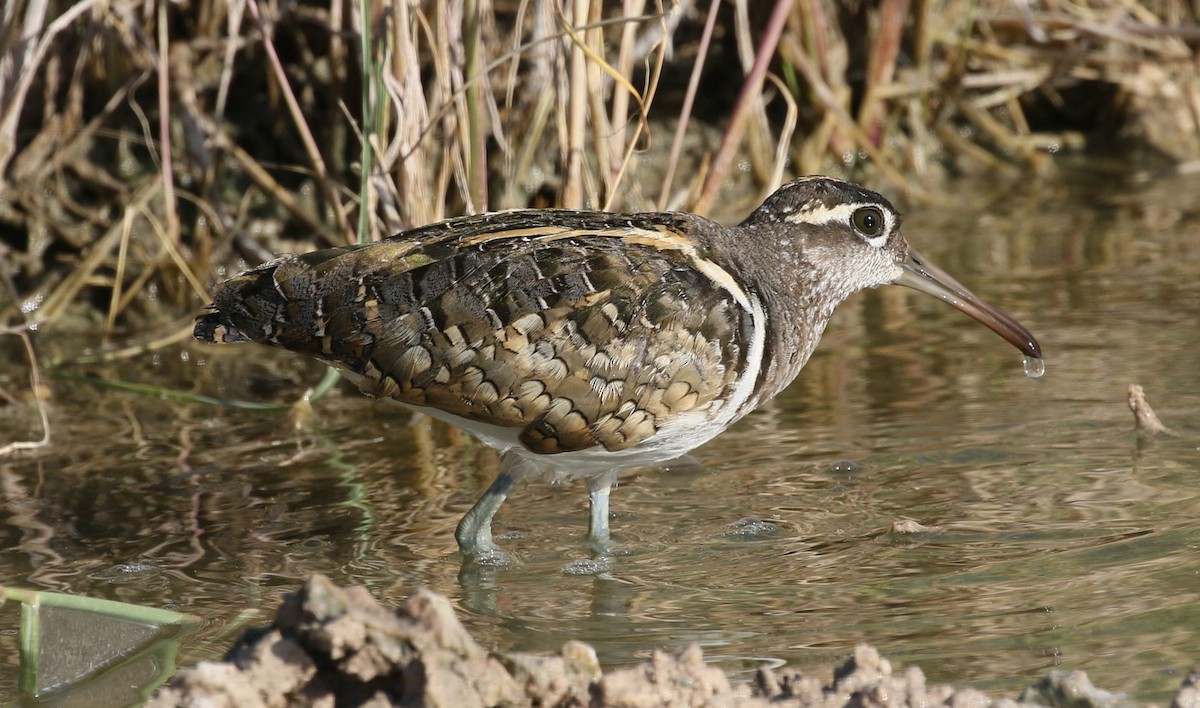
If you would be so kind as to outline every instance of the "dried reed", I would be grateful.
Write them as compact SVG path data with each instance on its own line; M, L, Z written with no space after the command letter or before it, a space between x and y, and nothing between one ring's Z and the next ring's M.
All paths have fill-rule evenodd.
M1200 29L1186 0L1100 0L1086 5L1050 0L1038 6L969 0L798 1L660 4L549 0L343 3L197 0L186 7L160 2L83 0L57 9L42 0L5 3L0 30L0 238L13 293L0 303L0 323L52 332L68 327L72 310L103 309L103 333L113 341L185 314L204 301L204 284L234 265L257 262L270 253L388 235L399 229L466 212L525 206L572 206L628 210L667 206L705 210L732 183L748 195L770 190L789 173L848 171L922 197L946 170L1045 168L1048 155L1129 134L1130 110L1158 111L1175 122L1165 139L1143 130L1144 150L1178 160L1200 157Z

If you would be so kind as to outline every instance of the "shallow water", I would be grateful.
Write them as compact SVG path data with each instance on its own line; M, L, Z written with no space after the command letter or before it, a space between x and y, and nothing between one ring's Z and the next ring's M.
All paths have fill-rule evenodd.
M553 652L569 637L591 642L608 668L697 641L710 660L745 678L762 662L825 670L859 641L873 642L899 665L920 664L932 681L968 684L1009 695L1053 668L1085 669L1099 686L1162 703L1200 656L1200 180L1178 178L1139 185L1085 184L1075 179L995 193L969 183L942 206L911 207L904 231L924 255L1032 328L1044 347L1048 372L1038 381L1025 378L1020 354L975 322L927 296L897 287L862 293L843 306L814 358L790 389L678 466L627 472L612 497L617 555L596 565L585 549L586 493L582 484L523 483L496 518L498 541L521 561L507 568L460 566L452 527L497 470L494 455L460 433L342 390L316 404L316 414L289 417L170 402L60 379L52 384L54 445L37 453L1 460L0 576L4 583L183 609L207 622L185 647L184 662L220 655L242 628L267 623L281 595L314 571L360 585L394 603L422 584L451 596L471 632L487 647ZM321 367L263 350L185 345L117 363L70 370L246 400L294 400L321 377ZM1176 436L1139 447L1125 401L1127 384L1136 382ZM31 408L0 408L0 438L37 436ZM2 631L0 694L17 685L13 632ZM912 536L889 531L898 520L914 520L930 529ZM16 628L17 611L8 607L0 628ZM18 350L6 341L9 367L19 367Z

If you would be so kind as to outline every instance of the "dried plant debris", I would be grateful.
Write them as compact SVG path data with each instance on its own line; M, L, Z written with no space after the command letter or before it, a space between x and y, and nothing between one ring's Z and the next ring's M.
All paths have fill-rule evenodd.
M20 297L0 305L0 319L26 314L49 325L80 321L67 311L104 311L106 333L149 329L205 302L204 286L241 261L346 241L365 207L364 232L371 239L462 213L531 206L689 209L713 196L700 185L733 184L747 196L790 175L865 170L909 194L929 196L942 176L1041 169L1058 153L1120 148L1156 166L1200 159L1200 75L1195 66L1195 6L1187 0L1098 0L1092 3L950 0L941 6L820 0L796 4L790 14L771 2L721 6L705 34L707 6L687 0L630 11L620 3L493 3L469 21L447 4L380 0L371 16L377 27L371 61L359 61L362 28L351 13L311 0L267 8L201 0L188 4L82 0L73 3L7 2L6 22L22 31L0 33L0 135L0 246ZM366 194L361 174L363 133L376 149Z
M932 529L912 519L902 519L893 522L890 528L890 533L898 535L910 535L930 532Z
M1145 398L1143 387L1137 384L1129 384L1128 389L1127 402L1134 416L1136 431L1140 437L1148 438L1161 434L1173 435L1175 433L1162 423Z
M147 705L159 707L180 705L245 706L423 705L462 708L497 706L651 707L655 706L836 707L841 706L995 708L1028 705L1113 708L1127 704L1123 697L1094 688L1083 672L1054 672L1022 694L1020 701L993 699L978 690L929 685L917 666L898 671L874 648L860 644L829 681L795 671L760 669L752 685L733 685L721 670L706 664L701 649L694 645L675 655L659 651L640 665L603 673L591 646L569 640L556 656L488 652L468 635L446 598L427 590L418 590L396 610L383 609L363 588L341 589L326 578L315 575L300 592L285 598L271 627L247 632L223 662L204 662L180 672ZM1185 682L1173 706L1196 706L1196 676Z

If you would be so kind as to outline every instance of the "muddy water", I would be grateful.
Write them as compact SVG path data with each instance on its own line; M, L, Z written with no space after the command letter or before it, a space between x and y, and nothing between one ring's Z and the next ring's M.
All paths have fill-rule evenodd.
M1085 669L1099 686L1160 702L1200 659L1200 182L1181 178L1135 185L1092 184L1073 178L999 191L966 184L942 206L911 208L905 233L926 256L1029 325L1044 345L1048 369L1041 381L1024 377L1020 355L982 327L929 297L895 287L860 294L843 306L812 361L789 391L695 454L693 463L627 473L612 498L618 555L596 566L585 551L586 495L582 484L524 483L497 517L496 531L521 562L507 568L462 567L454 551L453 526L497 468L493 454L454 431L342 390L317 403L315 415L272 415L167 401L60 380L53 383L54 445L34 455L0 461L0 577L6 583L182 609L205 619L181 660L218 656L241 629L267 622L280 596L309 573L320 572L396 601L422 583L454 598L472 632L487 646L552 652L568 637L590 642L609 667L697 641L722 667L746 677L761 662L824 670L858 641L872 641L900 664L920 663L932 681L964 683L1009 694L1052 668ZM218 349L187 345L122 362L71 371L248 400L292 400L321 377L322 369L259 349ZM1164 422L1181 435L1138 447L1124 393L1131 382L1141 383ZM0 408L3 438L35 434L30 408ZM16 685L14 637L0 633L0 693ZM931 530L913 536L888 532L898 520L915 520ZM18 351L5 341L6 376L19 377ZM5 608L1 628L16 628L16 609Z

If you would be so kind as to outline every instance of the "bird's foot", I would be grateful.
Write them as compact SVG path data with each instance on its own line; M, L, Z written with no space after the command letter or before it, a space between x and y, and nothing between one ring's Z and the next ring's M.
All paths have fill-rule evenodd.
M490 519L480 523L472 523L478 520L469 513L456 528L455 537L464 561L484 566L498 567L511 565L517 562L516 557L495 543L492 533ZM502 538L517 538L521 535L516 533L503 535Z
M512 561L511 557L494 543L492 533L492 520L516 480L508 468L509 461L506 460L505 470L500 473L488 489L463 517L456 528L455 537L464 558L485 565L509 565Z
M510 565L513 561L513 557L494 542L491 534L490 525L484 528L474 529L460 525L455 534L459 546L460 552L465 560L482 565L497 566Z
M515 556L494 544L489 546L476 548L470 551L465 550L461 551L465 562L481 566L502 567L513 565L517 562Z
M616 545L612 540L607 527L602 534L590 533L588 540L589 548L593 554L593 558L606 558L612 556L616 549Z

